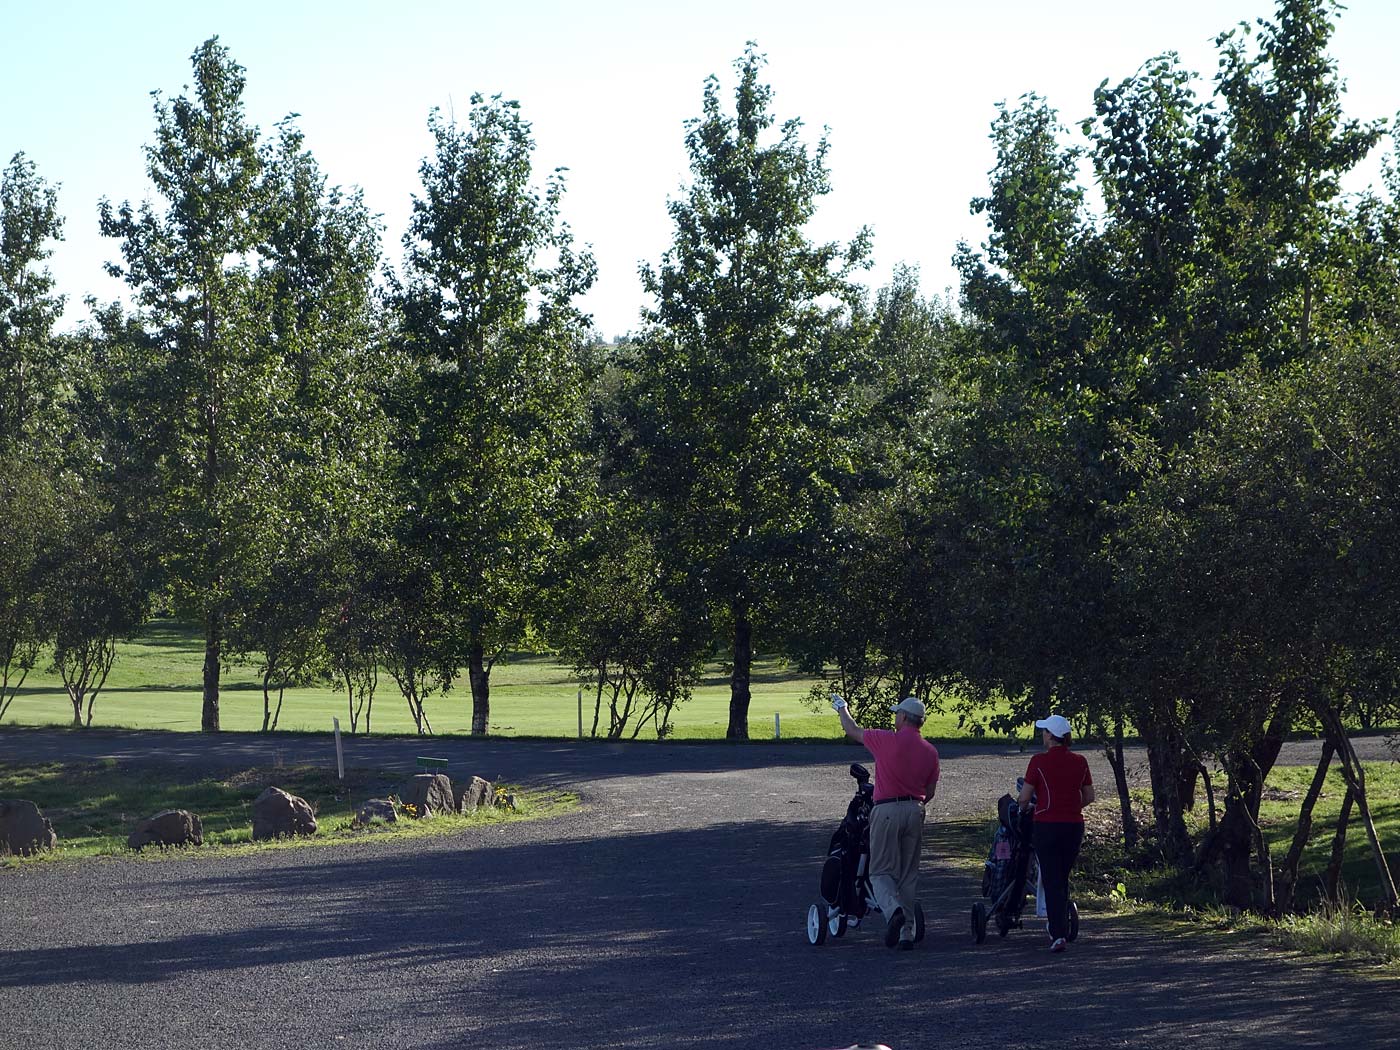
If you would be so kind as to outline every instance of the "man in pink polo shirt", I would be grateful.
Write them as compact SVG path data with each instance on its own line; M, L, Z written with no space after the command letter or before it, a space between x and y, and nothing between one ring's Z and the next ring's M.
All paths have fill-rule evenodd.
M881 911L888 919L885 937L886 946L912 950L916 931L915 908L925 806L933 799L939 775L939 758L936 748L920 735L926 712L924 704L912 696L893 706L894 730L863 729L854 720L841 696L832 699L847 737L867 747L876 762L872 813L870 821L870 881Z

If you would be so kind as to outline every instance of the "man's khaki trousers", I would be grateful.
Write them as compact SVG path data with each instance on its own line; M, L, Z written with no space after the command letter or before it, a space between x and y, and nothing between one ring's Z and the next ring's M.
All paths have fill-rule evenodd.
M870 822L870 873L872 889L887 923L897 909L903 912L902 940L912 940L915 932L915 909L925 805L916 801L900 801L878 804L873 807Z

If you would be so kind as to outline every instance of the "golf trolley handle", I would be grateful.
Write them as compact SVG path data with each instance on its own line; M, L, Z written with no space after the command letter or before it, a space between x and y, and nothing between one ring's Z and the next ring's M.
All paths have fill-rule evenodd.
M863 786L870 780L871 775L864 765L857 762L852 762L849 768L849 773L858 783Z

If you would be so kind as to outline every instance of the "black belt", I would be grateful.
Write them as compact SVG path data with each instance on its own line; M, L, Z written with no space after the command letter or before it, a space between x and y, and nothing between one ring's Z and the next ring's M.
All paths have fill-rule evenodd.
M891 797L874 801L873 805L877 806L885 803L906 802L911 801L923 803L924 799L918 796L908 795Z

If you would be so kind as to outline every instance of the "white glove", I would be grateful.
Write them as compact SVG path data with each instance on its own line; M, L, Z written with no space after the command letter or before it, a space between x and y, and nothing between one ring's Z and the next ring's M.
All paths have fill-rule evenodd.
M847 702L839 695L833 694L831 701L831 706L834 710L839 712L847 709Z

